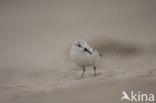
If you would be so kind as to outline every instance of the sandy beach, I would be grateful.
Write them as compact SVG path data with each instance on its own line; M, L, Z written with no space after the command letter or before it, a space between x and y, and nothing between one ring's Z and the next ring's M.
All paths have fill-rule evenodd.
M127 1L123 0L82 0L78 1L74 0L38 0L40 1L32 0L13 0L15 1L8 0L6 1L2 0L0 3L0 77L0 103L146 103L155 103L155 101L150 102L148 101L139 102L126 100L121 102L122 92L125 91L129 96L132 91L140 95L153 93L156 97L156 28L156 16L155 12L156 6L156 1L136 0L131 0ZM79 78L83 70L72 62L69 57L69 50L74 40L85 40L93 47L103 55L97 64L97 75L93 76L93 67L88 67L83 78Z
M0 101L4 103L9 103L10 101L13 103L54 103L73 103L71 102L77 103L81 102L82 103L96 103L94 102L103 103L105 102L110 103L121 103L122 91L124 90L128 92L132 91L132 90L137 92L140 91L143 93L156 93L155 82L156 81L139 80L141 79L135 80L137 79L130 79L128 80L103 82L96 84L92 85L88 85L82 86L78 88L70 89L68 87L68 89L56 92L52 92L48 91L48 92L43 91L33 92L26 92L15 94L11 97L9 98L5 98L5 97ZM129 103L131 102L125 101L123 102L125 103ZM154 103L153 101L152 103Z

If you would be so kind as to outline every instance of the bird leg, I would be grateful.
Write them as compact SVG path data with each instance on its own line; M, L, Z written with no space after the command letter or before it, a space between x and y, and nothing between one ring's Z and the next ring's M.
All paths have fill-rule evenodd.
M82 78L83 76L85 71L85 67L82 67L83 71L81 75Z
M96 66L94 66L94 76L96 76Z

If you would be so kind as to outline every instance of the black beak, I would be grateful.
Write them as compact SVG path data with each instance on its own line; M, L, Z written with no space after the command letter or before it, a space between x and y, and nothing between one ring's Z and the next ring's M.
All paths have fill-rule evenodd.
M86 48L84 48L84 52L85 51L92 55L92 53Z

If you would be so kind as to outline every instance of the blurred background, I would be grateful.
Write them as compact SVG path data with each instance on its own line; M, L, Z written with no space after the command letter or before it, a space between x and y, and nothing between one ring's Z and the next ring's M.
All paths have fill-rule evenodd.
M50 87L66 81L71 81L80 75L81 69L78 72L71 68L78 68L68 59L68 51L74 40L86 40L93 47L103 54L102 60L100 61L99 68L99 72L106 72L111 75L120 74L124 71L129 74L138 71L139 75L144 70L141 68L145 68L143 75L148 75L155 70L156 50L156 1L152 0L0 0L0 85L1 91L5 91L6 87L12 88L18 86L20 87L34 85L34 87L43 87L46 83L48 87L50 82ZM150 68L150 71L146 71Z
M56 60L61 56L65 48L69 46L69 43L79 39L86 40L89 42L93 42L97 41L101 43L106 41L105 40L111 39L111 42L121 41L126 42L133 42L144 43L143 45L153 46L148 42L153 42L153 45L155 45L156 33L156 2L152 0L153 1L141 0L132 0L128 1L122 0L117 1L111 0L79 0L81 1L73 0L16 0L13 1L9 0L1 0L0 3L0 66L9 66L35 62L42 62L40 63L52 62ZM97 46L94 42L93 45Z

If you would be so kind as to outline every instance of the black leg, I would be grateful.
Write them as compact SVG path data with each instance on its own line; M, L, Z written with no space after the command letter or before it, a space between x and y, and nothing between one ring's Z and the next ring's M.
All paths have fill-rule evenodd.
M96 77L96 66L94 66L94 74Z
M82 78L83 76L85 71L85 67L82 67L83 71L81 75Z

